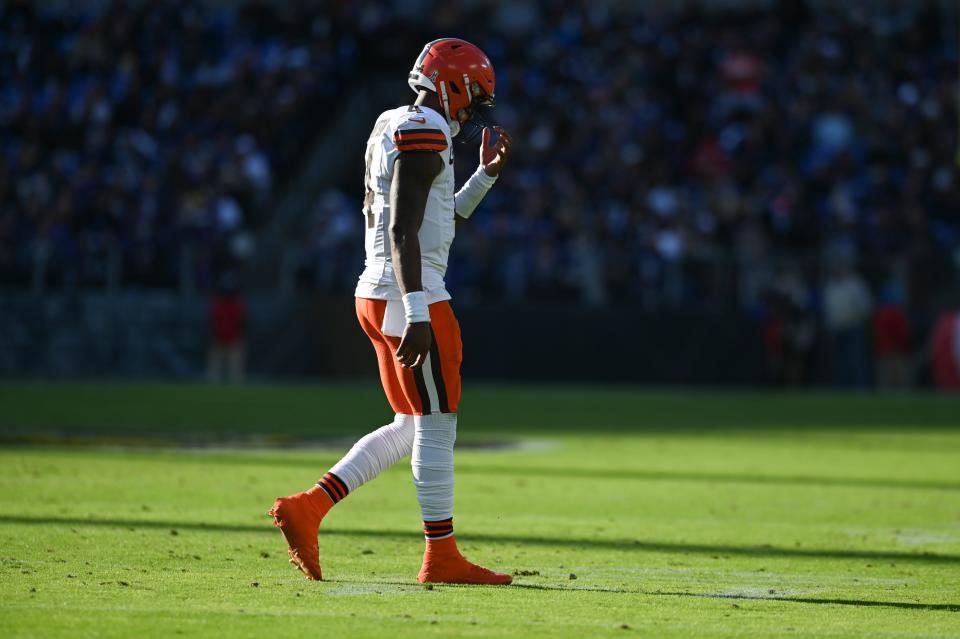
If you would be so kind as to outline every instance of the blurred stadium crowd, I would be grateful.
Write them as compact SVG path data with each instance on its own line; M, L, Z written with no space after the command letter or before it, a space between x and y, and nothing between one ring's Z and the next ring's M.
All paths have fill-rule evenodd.
M888 4L775 1L706 8L695 2L659 3L400 0L205 3L179 0L170 2L67 4L7 2L0 12L0 283L26 286L41 256L53 280L82 284L110 278L111 264L122 263L123 285L172 287L186 268L203 290L213 287L218 269L248 257L269 211L327 119L318 114L370 78L395 78L399 86L424 42L444 34L469 38L487 51L498 69L497 103L487 118L508 128L517 142L511 163L470 224L460 228L448 282L460 302L627 304L647 308L742 309L758 319L780 376L792 377L821 326L838 334L853 328L862 342L868 322L877 322L900 344L905 319L931 311L960 280L960 171L958 167L958 47L956 6L938 1ZM320 196L289 248L303 287L349 294L363 259L360 166ZM476 149L465 145L458 153L458 170L464 178L475 166ZM877 320L875 309L893 308L897 317Z
M202 286L210 287L217 264L249 249L245 233L298 160L316 127L315 106L339 89L342 76L332 62L336 42L317 32L310 20L251 2L238 8L176 1L100 4L4 3L0 31L0 277L7 284L27 281L39 250L49 264L51 275L80 283L102 283L111 258L122 259L125 283L172 287L179 272L182 245L196 248L191 266Z

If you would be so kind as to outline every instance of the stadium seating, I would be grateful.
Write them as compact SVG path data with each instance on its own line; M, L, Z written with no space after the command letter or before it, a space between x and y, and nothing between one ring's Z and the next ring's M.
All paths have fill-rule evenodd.
M217 270L242 258L269 202L282 187L322 120L312 116L318 104L335 96L342 77L333 61L349 62L350 52L322 33L323 25L303 13L307 5L292 3L281 8L250 1L238 7L183 1L159 3L92 3L67 7L50 3L5 3L0 15L0 279L5 285L24 286L37 279L36 263L43 262L43 279L54 284L97 286L116 280L126 286L172 287L186 270L201 289L213 286Z

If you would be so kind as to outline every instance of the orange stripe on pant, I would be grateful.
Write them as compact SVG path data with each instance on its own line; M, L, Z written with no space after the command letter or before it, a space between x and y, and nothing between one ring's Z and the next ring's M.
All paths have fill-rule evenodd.
M431 348L428 375L421 368L416 371L402 367L394 355L400 343L400 338L383 334L382 328L386 307L386 300L356 298L356 308L360 325L371 341L377 355L381 381L389 403L396 413L422 415L431 412L456 413L461 394L461 383L460 370L462 359L462 344L459 324L448 301L437 302L429 306L433 338Z

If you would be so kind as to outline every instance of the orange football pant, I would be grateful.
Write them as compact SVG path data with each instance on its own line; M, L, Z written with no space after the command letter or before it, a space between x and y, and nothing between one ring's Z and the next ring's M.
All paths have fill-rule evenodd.
M394 412L402 414L423 415L436 412L456 413L461 395L461 382L462 344L459 324L448 301L437 302L429 306L432 341L430 352L424 365L417 369L404 368L394 355L402 338L384 335L382 327L387 304L385 300L356 298L357 313L361 326L371 341L376 352L382 384L388 400Z

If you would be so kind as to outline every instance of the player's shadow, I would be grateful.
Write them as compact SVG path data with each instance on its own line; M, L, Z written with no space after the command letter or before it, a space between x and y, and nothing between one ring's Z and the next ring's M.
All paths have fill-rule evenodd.
M711 483L745 483L763 485L797 485L911 489L960 490L960 482L914 479L834 477L810 476L786 476L730 473L710 473L675 471L657 471L618 469L591 469L543 467L520 467L485 465L457 465L457 474L483 474L501 477L512 476L543 477L568 479L597 479L655 481L677 481Z
M649 596L678 597L687 597L717 599L766 601L781 601L794 603L872 607L887 607L914 610L923 610L953 612L960 612L960 604L938 604L918 602L902 602L833 598L817 598L774 596L763 596L740 594L721 594L686 592L647 591L616 588L608 588L600 586L577 586L573 587L545 584L527 584L521 583L512 585L519 588L538 590L559 591L580 591L634 594Z
M960 554L915 553L894 551L781 547L763 544L750 546L740 545L706 544L584 537L560 536L556 537L471 533L468 541L480 543L554 546L643 552L708 554L717 557L728 555L765 557L822 558L893 562L897 561L933 563L960 564ZM275 528L267 520L262 524L240 524L124 519L107 519L68 517L39 517L0 514L0 523L35 525L88 526L131 529L141 528L209 532L275 533ZM416 539L420 534L409 531L324 528L321 535L398 539Z

